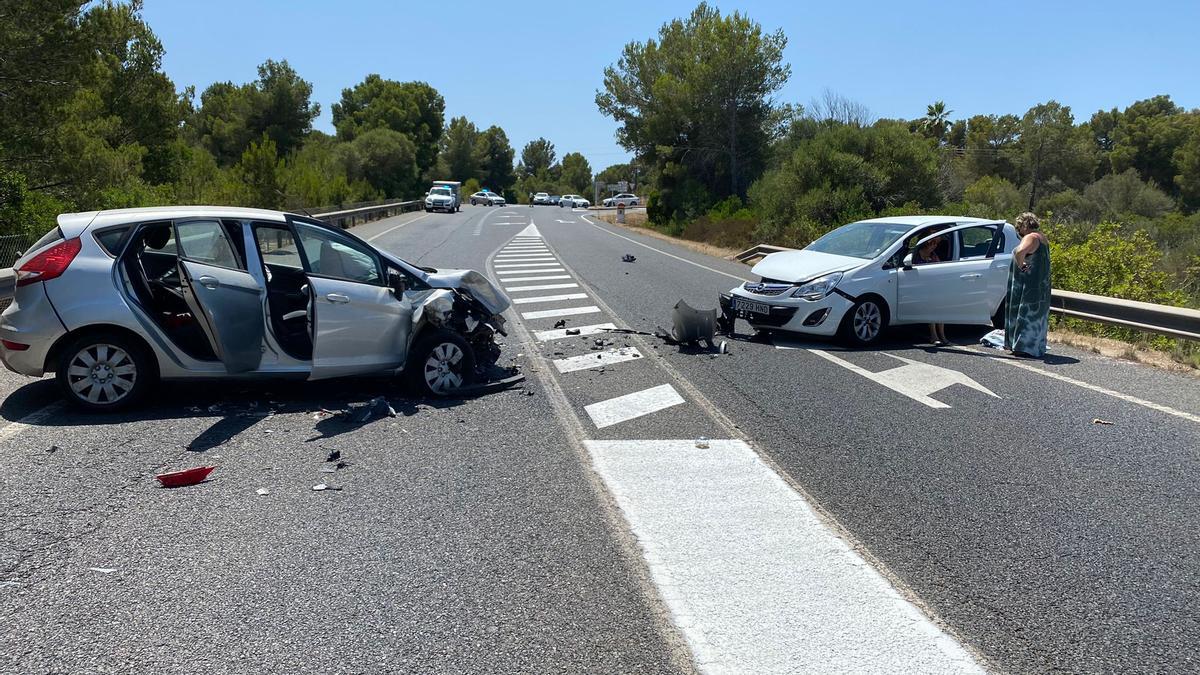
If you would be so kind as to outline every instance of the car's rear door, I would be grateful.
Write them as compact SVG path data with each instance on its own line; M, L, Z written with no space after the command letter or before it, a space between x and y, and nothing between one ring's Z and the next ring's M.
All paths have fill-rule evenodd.
M255 370L260 366L263 350L264 326L263 304L264 289L246 269L245 258L238 243L242 236L242 223L224 222L217 219L187 219L173 222L179 255L180 286L186 302L207 336L215 353L223 363L228 373L241 373Z
M310 380L377 372L399 367L404 361L411 323L411 304L396 298L392 289L388 287L382 261L372 249L358 241L327 228L299 221L292 221L300 246L312 295L313 322L313 362Z

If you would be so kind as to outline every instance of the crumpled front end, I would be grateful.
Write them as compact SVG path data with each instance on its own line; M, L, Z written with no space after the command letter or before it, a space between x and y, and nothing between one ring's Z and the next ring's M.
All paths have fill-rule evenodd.
M414 337L427 325L454 331L464 336L474 351L477 369L483 374L495 365L500 356L500 349L495 340L495 334L505 335L505 318L500 314L512 304L503 293L482 275L472 270L430 272L427 281L434 288L410 296L415 306L412 319Z

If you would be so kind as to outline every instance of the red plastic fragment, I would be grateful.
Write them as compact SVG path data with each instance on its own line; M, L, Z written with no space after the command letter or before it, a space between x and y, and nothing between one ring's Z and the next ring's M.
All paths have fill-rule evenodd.
M214 466L202 466L183 470L158 474L156 478L164 488L170 488L187 486L197 484L206 480L209 475L216 467Z

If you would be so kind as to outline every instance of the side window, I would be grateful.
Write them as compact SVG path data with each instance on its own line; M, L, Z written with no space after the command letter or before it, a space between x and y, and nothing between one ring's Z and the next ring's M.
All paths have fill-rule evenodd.
M109 228L95 233L95 238L102 248L111 256L116 256L119 252L126 235L130 230L131 226L120 226L113 228Z
M304 266L299 253L299 248L290 229L284 226L255 224L254 229L255 239L263 262L269 266L280 266L303 270Z
M225 229L219 221L197 220L175 223L180 252L184 258L207 264L234 269L244 269L238 257Z
M323 229L302 223L295 223L297 232L311 273L355 282L382 285L383 277L379 261L375 254L360 244Z
M995 229L987 227L975 227L958 231L959 241L959 260L977 259L985 257L990 249Z

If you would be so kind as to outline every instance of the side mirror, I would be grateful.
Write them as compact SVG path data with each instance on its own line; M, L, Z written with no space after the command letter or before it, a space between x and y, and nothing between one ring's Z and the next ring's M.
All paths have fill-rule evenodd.
M913 270L913 254L909 252L903 259L901 267L905 270Z
M394 271L388 271L388 285L393 291L395 296L399 299L406 289L405 277L401 273Z

